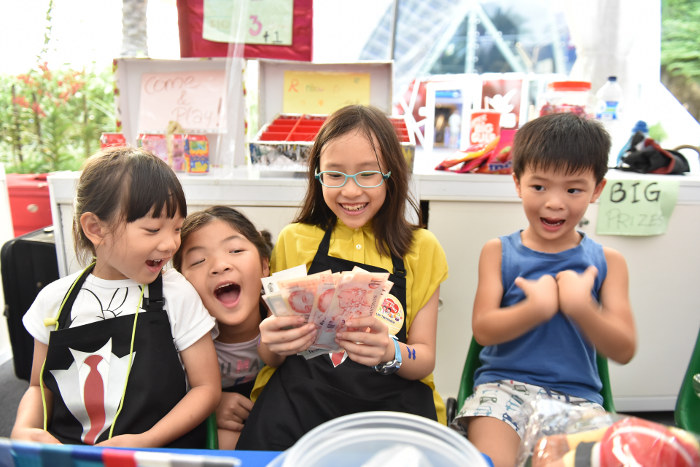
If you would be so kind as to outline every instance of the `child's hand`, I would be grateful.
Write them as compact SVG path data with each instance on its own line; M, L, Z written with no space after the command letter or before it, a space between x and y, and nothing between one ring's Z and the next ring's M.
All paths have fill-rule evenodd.
M567 270L559 272L556 277L559 292L559 305L563 313L569 316L574 317L581 312L586 310L593 299L591 294L598 271L595 266L589 266L584 272L580 274L572 270Z
M336 341L347 353L349 358L355 362L369 366L373 366L393 359L394 353L394 345L392 340L388 335L388 329L385 323L378 320L373 316L356 318L346 321L344 329L336 334Z
M238 393L232 392L223 392L222 397L216 412L217 426L222 429L239 432L241 431L252 407L253 403L250 399Z
M24 428L13 430L11 437L17 440L36 442L48 444L60 444L62 443L47 431L39 428Z
M122 434L111 438L96 444L97 446L104 447L109 447L142 448L147 448L158 447L147 441L148 437L143 434Z
M316 335L316 327L311 323L304 324L303 318L296 316L287 316L283 317L273 316L269 316L261 322L260 326L261 342L267 346L270 351L282 356L286 356L293 355L306 349L314 342Z
M559 308L558 285L554 277L550 275L544 275L536 280L530 280L520 277L516 278L514 282L516 286L520 287L524 292L530 308L541 318L542 323L552 318L557 312Z

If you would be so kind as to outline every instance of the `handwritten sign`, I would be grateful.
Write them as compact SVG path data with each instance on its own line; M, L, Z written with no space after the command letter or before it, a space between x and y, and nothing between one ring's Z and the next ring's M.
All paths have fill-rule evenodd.
M659 235L666 232L668 221L676 204L679 185L678 181L666 180L609 180L600 197L596 232L600 235L616 235L639 236Z
M217 42L243 42L247 44L276 45L288 46L292 45L293 10L293 0L204 0L204 5L202 37L207 40Z
M212 71L194 71L163 73L143 73L141 79L138 132L165 132L170 121L175 121L187 131L214 132L226 127L223 109L223 102L225 91L225 70L214 70Z
M370 105L370 73L287 71L284 74L283 113L292 113L329 114L338 109L347 105L355 104Z

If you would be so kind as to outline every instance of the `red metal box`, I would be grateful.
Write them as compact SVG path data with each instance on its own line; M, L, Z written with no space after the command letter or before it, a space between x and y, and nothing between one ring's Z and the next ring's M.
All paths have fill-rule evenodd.
M8 174L6 175L11 214L13 223L14 235L18 237L26 233L34 231L53 224L52 217L48 184L46 180L47 174Z

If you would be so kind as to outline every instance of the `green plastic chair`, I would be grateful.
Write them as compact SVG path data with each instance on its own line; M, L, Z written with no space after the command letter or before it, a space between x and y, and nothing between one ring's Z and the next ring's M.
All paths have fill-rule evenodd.
M462 373L460 385L458 392L457 399L449 398L447 402L447 415L449 423L460 410L465 400L473 393L474 381L474 374L476 370L481 364L479 357L480 351L484 348L472 337L470 345ZM601 394L603 398L603 406L607 412L615 413L615 409L612 394L609 376L607 358L597 354L597 364L602 385Z
M679 391L674 413L675 422L678 427L696 434L700 436L700 330L699 330L695 345Z

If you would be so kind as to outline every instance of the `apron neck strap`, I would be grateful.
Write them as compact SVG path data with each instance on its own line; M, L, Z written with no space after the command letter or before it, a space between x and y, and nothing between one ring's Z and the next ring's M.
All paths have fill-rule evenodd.
M162 283L162 273L159 273L156 279L152 283L148 285L148 290L149 296L144 298L142 308L147 311L162 311L164 308L163 288Z
M95 266L95 262L86 267L76 279L67 293L59 309L56 319L58 321L57 328L60 329L65 328L70 316L70 313L63 313L63 309L71 310L78 293L85 281L87 277L93 270Z

